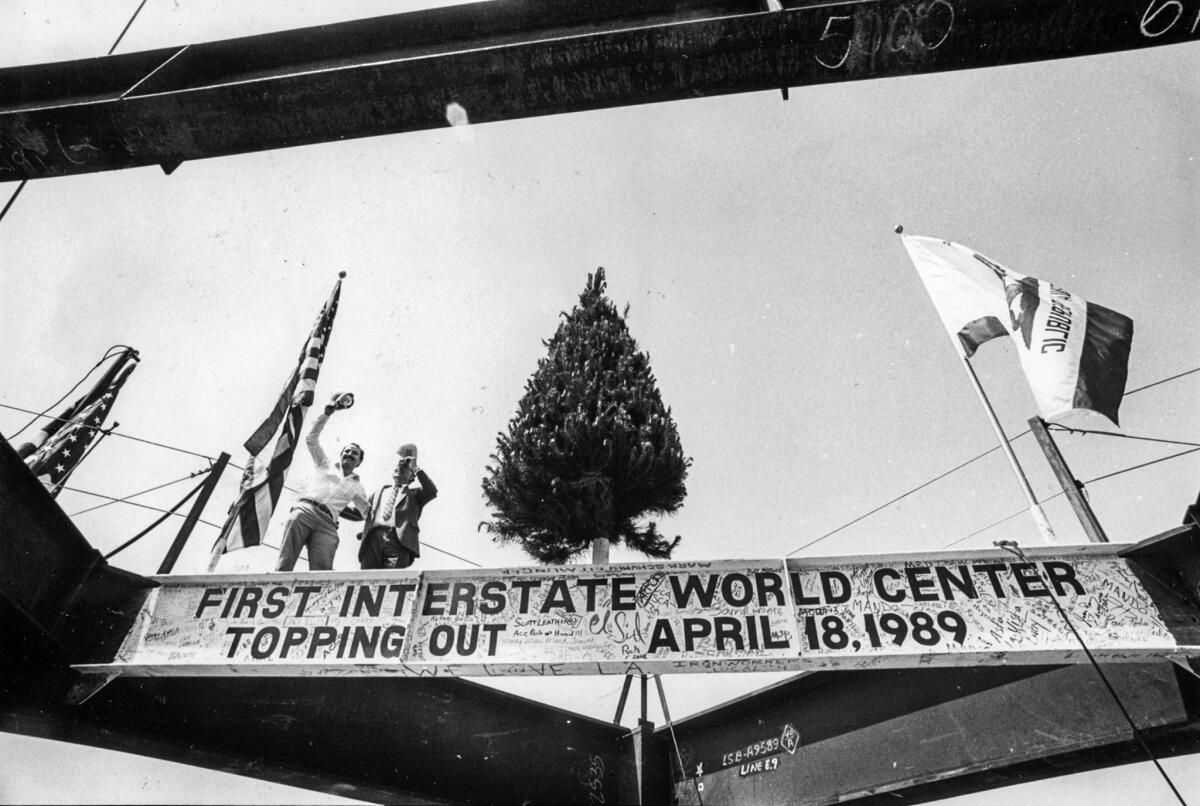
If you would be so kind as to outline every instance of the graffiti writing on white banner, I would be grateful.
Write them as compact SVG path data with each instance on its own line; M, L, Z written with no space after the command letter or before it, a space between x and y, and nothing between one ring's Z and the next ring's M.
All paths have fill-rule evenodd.
M155 605L145 617L147 626L140 640L139 659L173 662L190 661L257 662L275 660L318 663L352 660L399 661L420 580L415 574L406 580L379 582L345 582L316 579L284 585L257 580L232 585L168 586L158 589Z
M1076 558L1045 558L1033 563L967 558L957 562L906 561L893 564L870 563L818 568L800 568L795 560L788 563L796 607L795 613L805 655L930 653L935 652L988 652L1070 649L1078 647L1055 603L1060 605L1086 642L1099 646L1154 647L1173 643L1154 605L1126 564L1108 559Z
M476 577L428 574L422 589L420 609L414 615L410 661L472 660L520 662L534 656L547 661L602 661L674 658L782 656L795 653L796 644L785 580L779 566L705 564L624 566L613 576L582 576L543 569L517 569L505 578L480 583Z

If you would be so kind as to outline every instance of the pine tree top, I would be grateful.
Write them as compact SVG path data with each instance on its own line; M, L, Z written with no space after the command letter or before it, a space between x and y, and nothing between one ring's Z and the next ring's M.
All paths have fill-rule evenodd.
M604 537L656 557L668 557L678 542L662 539L654 523L638 524L645 515L675 512L686 496L685 480L690 460L684 457L671 411L664 406L647 358L630 335L624 318L607 297L603 267L589 276L577 306L564 315L527 385L506 433L498 436L497 450L483 483L485 497L495 510L491 529L499 542L519 542L532 557L545 562L563 562L588 548L594 538Z

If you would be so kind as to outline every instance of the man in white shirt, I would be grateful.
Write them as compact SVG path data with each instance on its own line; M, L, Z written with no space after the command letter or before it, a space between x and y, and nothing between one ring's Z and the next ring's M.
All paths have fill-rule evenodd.
M306 443L313 459L315 471L302 488L302 495L292 508L285 526L276 571L292 571L302 548L307 548L309 570L331 570L339 541L338 530L338 514L351 503L365 514L369 506L367 495L358 475L353 471L362 463L363 449L355 443L349 443L342 450L337 465L332 465L320 443L320 435L329 417L337 410L353 406L353 394L337 392L321 414L317 416L306 439Z

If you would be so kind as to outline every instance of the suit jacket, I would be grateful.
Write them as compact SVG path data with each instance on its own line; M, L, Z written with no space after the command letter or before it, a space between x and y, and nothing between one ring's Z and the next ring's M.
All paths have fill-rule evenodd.
M424 506L437 496L438 491L436 485L423 470L418 470L416 476L417 485L411 482L400 489L396 500L393 517L390 522L395 526L400 544L415 556L420 556L419 531L419 519ZM377 520L382 510L393 485L385 485L377 491L371 500L371 521Z

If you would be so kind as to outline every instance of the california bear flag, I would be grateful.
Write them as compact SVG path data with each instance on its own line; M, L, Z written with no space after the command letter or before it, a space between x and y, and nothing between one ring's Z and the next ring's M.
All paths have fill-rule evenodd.
M1017 273L960 244L933 238L902 235L902 240L946 328L962 357L969 358L982 343L1005 334L1011 335L1042 417L1048 420L1078 409L1094 411L1118 425L1118 410L1125 388L1133 328L1132 320L1122 314L1089 302L1051 283Z

